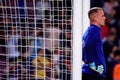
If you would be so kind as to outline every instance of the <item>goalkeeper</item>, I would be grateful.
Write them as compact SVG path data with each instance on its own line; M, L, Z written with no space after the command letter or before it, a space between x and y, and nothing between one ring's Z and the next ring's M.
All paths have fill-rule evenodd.
M105 25L105 21L106 17L105 18L104 13L102 9L103 8L95 7L93 8L91 8L88 13L88 16L90 20L90 25L84 34L82 40L82 59L84 63L82 67L82 80L105 80L106 68L105 60L104 58L104 54L102 48L102 41L100 35L100 30L101 26L104 26Z

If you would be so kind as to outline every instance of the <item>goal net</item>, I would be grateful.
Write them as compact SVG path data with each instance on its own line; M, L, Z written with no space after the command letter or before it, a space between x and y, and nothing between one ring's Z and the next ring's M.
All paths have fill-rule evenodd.
M71 0L0 0L0 80L72 80L73 68L72 64L73 58L72 38L73 36L72 20L73 16L73 1Z

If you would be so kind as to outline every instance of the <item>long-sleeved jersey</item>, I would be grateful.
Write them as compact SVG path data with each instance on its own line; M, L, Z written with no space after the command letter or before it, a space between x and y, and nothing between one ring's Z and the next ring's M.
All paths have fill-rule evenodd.
M102 41L100 35L100 28L98 26L91 24L88 28L86 32L84 34L82 40L82 60L83 60L85 64L83 64L82 69L82 73L91 74L96 75L94 76L98 75L101 75L101 77L105 77L106 70L106 66L104 56L103 50L102 47L103 49L102 45ZM102 66L103 68L103 72L99 74L100 73L98 73L100 71L99 66ZM95 65L92 65L93 69L94 67L96 71L95 72L92 68L91 70L91 65L90 65L91 63ZM98 72L97 71L98 69Z

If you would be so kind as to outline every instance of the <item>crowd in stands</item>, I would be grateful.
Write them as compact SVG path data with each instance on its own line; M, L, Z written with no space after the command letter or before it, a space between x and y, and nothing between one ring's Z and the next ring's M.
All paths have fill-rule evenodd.
M7 62L6 66L7 67L2 70L2 74L0 79L5 80L37 80L48 80L57 79L68 80L72 79L71 76L72 67L71 66L71 60L72 50L71 46L72 38L72 14L71 16L72 11L71 4L71 0L56 1L50 0L35 0L35 3L30 0L11 0L11 3L9 0L7 1L1 0L0 2L2 7L0 9L0 15L1 13L0 20L1 20L0 27L1 32L0 33L0 45L1 54L5 56L6 60L5 62Z

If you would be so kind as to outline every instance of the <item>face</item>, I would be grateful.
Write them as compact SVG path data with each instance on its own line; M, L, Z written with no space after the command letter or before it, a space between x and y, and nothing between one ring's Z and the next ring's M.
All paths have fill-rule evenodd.
M117 55L114 59L118 62L120 62L120 54L118 57Z
M104 26L105 25L105 21L106 17L104 16L104 12L102 10L98 10L98 12L96 16L96 20L98 25L100 26Z
M65 55L68 56L71 54L71 48L70 47L66 47L65 50Z
M44 54L43 51L44 50L40 50L36 53L41 56L42 55Z

